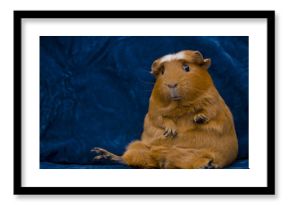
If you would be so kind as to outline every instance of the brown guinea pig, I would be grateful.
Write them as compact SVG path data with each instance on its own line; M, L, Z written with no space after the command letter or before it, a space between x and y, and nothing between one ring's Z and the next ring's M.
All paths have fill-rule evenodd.
M186 169L197 168L222 168L230 164L236 159L238 151L238 143L232 115L229 109L216 89L208 71L211 61L210 59L204 59L201 53L197 51L184 50L177 53L164 56L154 61L150 72L157 78L150 99L149 110L144 119L144 128L141 139L131 142L122 156L118 156L101 148L95 148L91 150L98 153L94 160L103 159L108 159L136 167L143 168L182 168Z

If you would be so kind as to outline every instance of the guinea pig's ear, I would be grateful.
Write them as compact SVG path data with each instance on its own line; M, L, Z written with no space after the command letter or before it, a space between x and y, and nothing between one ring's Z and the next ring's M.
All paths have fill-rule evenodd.
M201 65L202 68L204 69L208 69L211 65L211 59L209 58L205 59L204 59L202 64Z
M193 61L197 63L198 64L202 64L204 62L203 55L198 51L193 51L191 55L192 55Z
M160 59L155 60L152 64L151 68L151 72L150 73L157 77L161 70L162 68L163 70L163 62L162 64Z
M182 57L179 58L183 59L188 62L194 63L200 65L204 63L204 59L202 54L198 51L186 50L181 52L178 54Z
M211 63L211 59L207 58L208 59L204 59L202 54L200 53L202 52L196 51L185 51L184 53L188 56L190 56L190 60L188 61L190 61L197 64L201 66L201 68L206 69L208 69L210 67Z

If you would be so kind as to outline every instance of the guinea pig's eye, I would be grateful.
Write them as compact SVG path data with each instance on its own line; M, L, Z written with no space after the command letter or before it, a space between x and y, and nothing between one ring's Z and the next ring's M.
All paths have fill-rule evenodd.
M190 71L190 67L186 64L183 64L183 69L185 72L189 72Z

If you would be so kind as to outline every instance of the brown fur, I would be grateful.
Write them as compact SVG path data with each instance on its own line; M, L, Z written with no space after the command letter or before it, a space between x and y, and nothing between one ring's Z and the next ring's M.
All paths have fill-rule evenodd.
M152 67L152 72L156 77L156 81L150 99L149 110L145 117L144 124L144 130L142 134L141 140L136 140L129 144L124 154L119 157L105 150L98 148L92 150L101 154L95 158L109 158L115 161L119 161L128 165L143 168L221 168L230 164L236 159L238 151L238 144L232 114L222 98L217 91L207 70L211 63L211 59L204 59L201 53L197 51L182 51L177 54L182 54L183 58L173 59L169 61L165 61L160 58L153 62ZM190 67L190 72L185 72L183 68L184 63ZM176 84L176 88L168 87Z

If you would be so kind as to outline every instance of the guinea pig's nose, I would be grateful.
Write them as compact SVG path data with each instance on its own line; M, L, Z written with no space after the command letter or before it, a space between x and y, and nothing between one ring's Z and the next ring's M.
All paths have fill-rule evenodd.
M177 84L168 84L166 85L170 88L176 88L177 86Z

